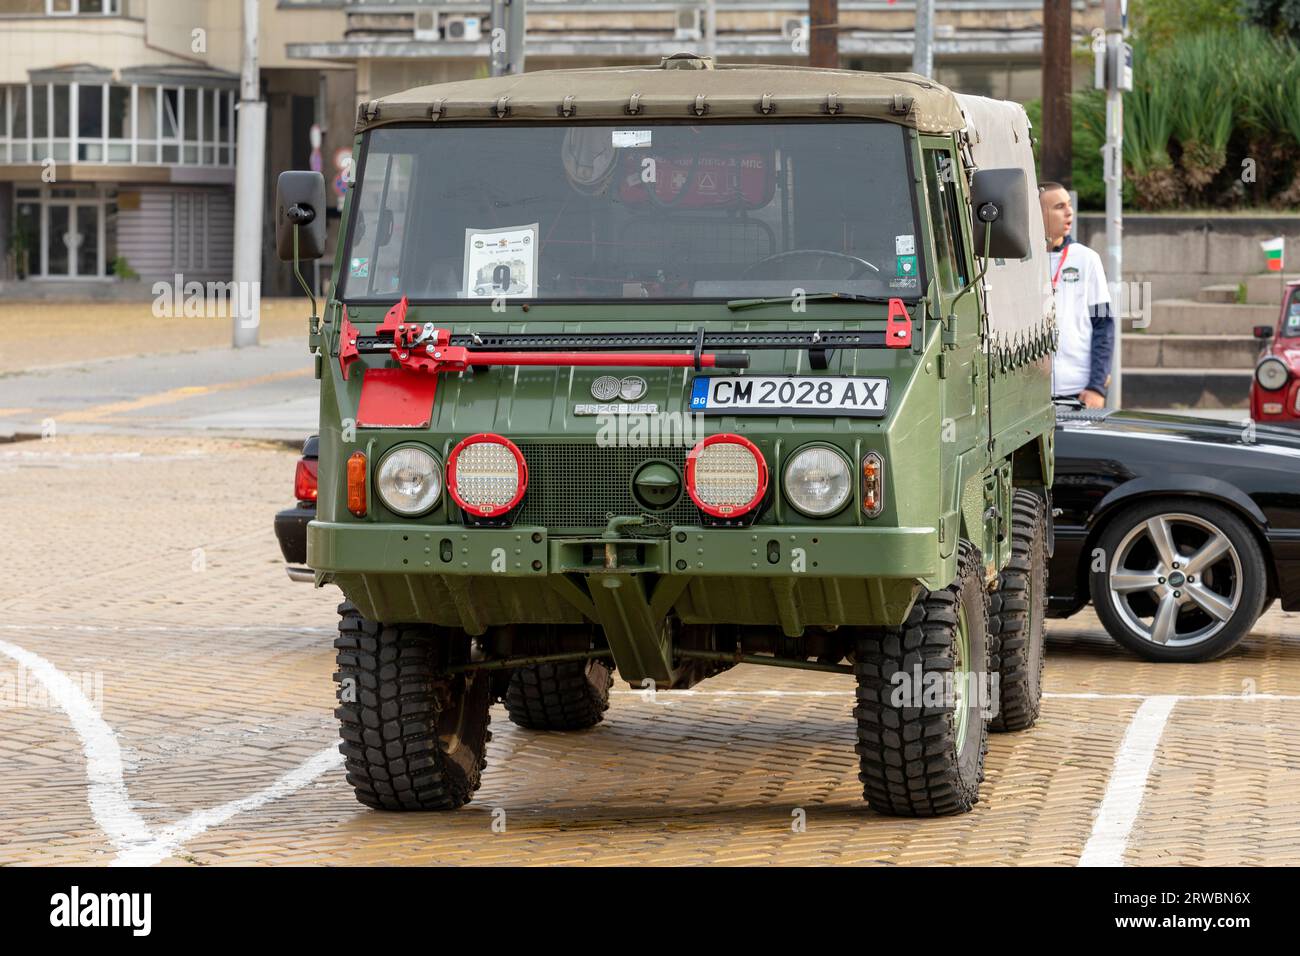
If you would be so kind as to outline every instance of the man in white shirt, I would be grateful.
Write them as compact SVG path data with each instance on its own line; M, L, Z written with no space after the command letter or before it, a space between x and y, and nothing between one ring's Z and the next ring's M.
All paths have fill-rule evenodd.
M1087 408L1103 408L1109 380L1114 338L1114 325L1107 282L1100 257L1092 250L1068 236L1074 216L1068 191L1057 182L1041 182L1038 187L1049 253L1049 266L1060 341L1053 365L1052 397L1077 399Z

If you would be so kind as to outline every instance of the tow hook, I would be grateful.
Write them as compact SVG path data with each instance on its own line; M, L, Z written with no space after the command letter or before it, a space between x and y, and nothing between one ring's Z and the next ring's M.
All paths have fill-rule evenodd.
M606 540L604 566L606 570L614 570L618 569L617 542L621 537L621 529L626 527L643 525L645 520L643 516L630 516L625 515L610 517L606 528L602 534L602 538Z

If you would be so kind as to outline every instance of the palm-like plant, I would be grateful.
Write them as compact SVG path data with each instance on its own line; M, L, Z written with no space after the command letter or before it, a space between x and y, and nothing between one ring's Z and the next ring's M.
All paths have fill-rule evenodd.
M1173 134L1178 90L1159 75L1165 64L1152 61L1164 58L1139 42L1134 49L1134 90L1124 96L1123 155L1126 177L1133 183L1135 203L1142 209L1159 209L1175 204L1181 196L1182 189L1169 148ZM1074 96L1074 108L1082 125L1105 142L1105 97L1099 90L1088 90Z
M1215 30L1184 39L1156 54L1152 74L1160 83L1173 85L1173 133L1181 147L1180 165L1187 185L1196 193L1201 193L1224 167L1239 96L1239 85L1231 65L1237 61L1237 31Z
M1284 38L1275 38L1258 29L1242 31L1235 63L1241 102L1242 121L1247 134L1251 157L1268 172L1300 163L1300 52L1292 42ZM1300 202L1300 166L1292 182L1275 198L1275 202L1285 205ZM1286 179L1273 175L1266 175L1264 179Z

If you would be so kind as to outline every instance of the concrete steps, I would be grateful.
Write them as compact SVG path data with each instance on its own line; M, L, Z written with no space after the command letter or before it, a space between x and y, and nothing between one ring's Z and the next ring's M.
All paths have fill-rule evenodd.
M1196 295L1196 301L1206 303L1235 304L1238 300L1238 295L1241 290L1238 284L1218 284L1202 287Z
M1227 335L1251 336L1255 325L1275 324L1280 304L1280 296L1277 304L1234 304L1183 299L1159 300L1151 304L1151 320L1146 332L1162 334Z
M1124 362L1126 369L1139 368L1196 368L1253 369L1259 357L1260 343L1251 336L1231 335L1200 335L1154 334L1126 330L1124 336Z
M1142 329L1124 328L1124 404L1129 407L1240 409L1247 415L1251 378L1262 347L1253 335L1254 326L1275 325L1281 300L1282 282L1277 273L1248 276L1242 284L1222 283L1204 286L1191 299L1165 299L1152 302L1149 327Z
M1130 366L1125 362L1122 400L1125 408L1161 408L1240 409L1243 417L1249 417L1249 391L1254 369L1188 368L1146 368Z
M1251 276L1245 280L1246 290L1246 302L1252 304L1271 305L1276 313L1280 306L1283 280L1278 273L1265 273ZM1284 280L1288 283L1300 282L1300 274L1288 274Z

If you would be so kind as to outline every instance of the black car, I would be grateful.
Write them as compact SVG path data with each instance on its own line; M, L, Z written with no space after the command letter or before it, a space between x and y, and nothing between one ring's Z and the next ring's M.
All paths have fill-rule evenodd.
M318 488L318 436L312 434L304 443L301 457L296 466L294 480L294 494L297 501L296 506L277 513L274 524L276 535L286 563L286 570L290 578L296 581L313 582L314 574L306 565L306 526L315 517Z
M1300 610L1300 436L1294 430L1254 424L1245 416L1240 423L1167 415L1057 408L1055 481L1052 490L1055 521L1055 548L1049 571L1049 615L1065 618L1091 602L1107 631L1122 645L1154 661L1200 661L1218 657L1239 642L1273 600L1280 599L1283 610Z
M1056 474L1052 491L1055 521L1055 548L1049 571L1049 615L1066 618L1092 602L1103 625L1119 643L1154 661L1201 661L1220 656L1240 641L1274 599L1280 599L1283 610L1300 610L1300 432L1277 427L1163 415L1057 407ZM306 564L305 528L315 513L317 438L308 438L294 478L297 506L279 513L274 524L291 578L311 581L313 576Z

